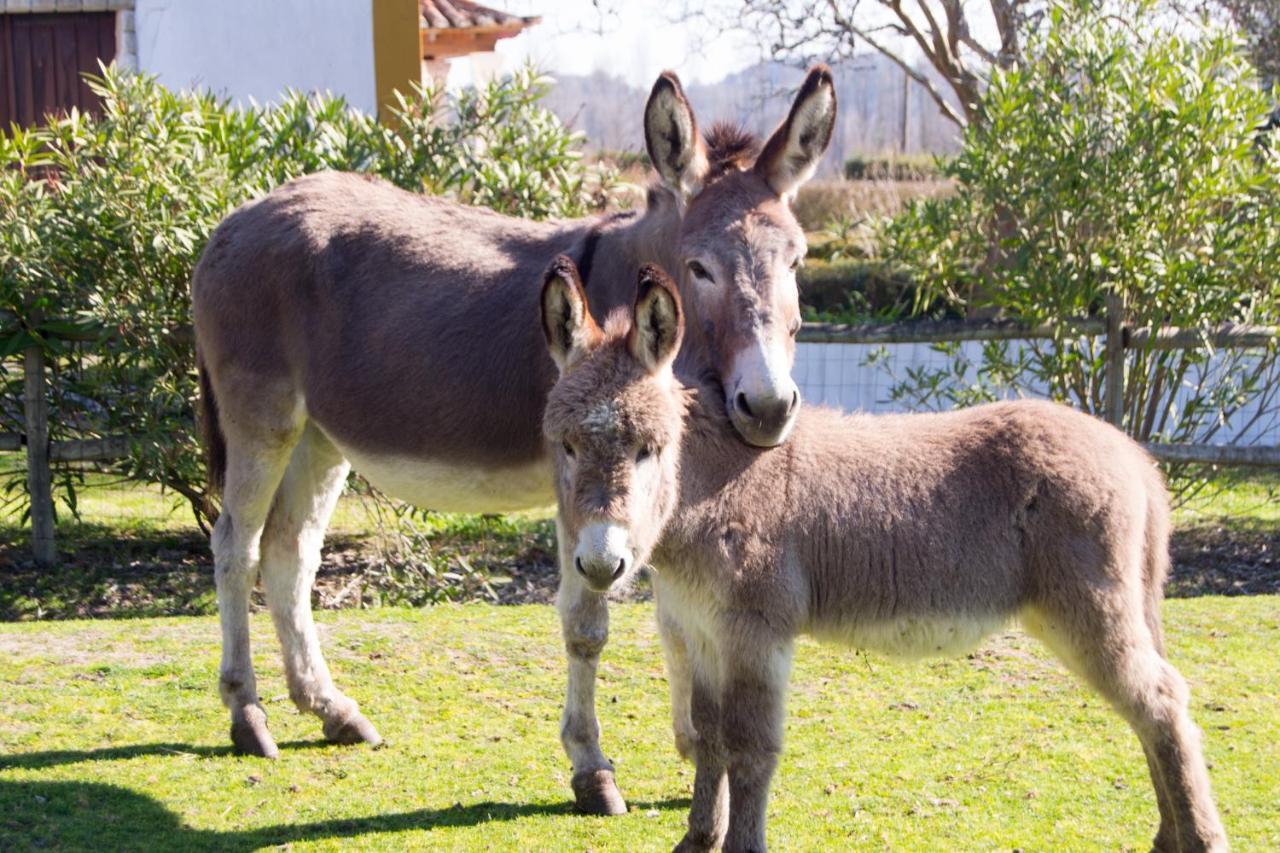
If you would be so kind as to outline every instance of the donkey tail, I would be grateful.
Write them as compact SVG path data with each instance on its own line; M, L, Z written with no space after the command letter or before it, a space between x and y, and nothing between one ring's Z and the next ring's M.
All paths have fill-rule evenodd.
M1165 645L1160 611L1164 595L1164 586L1168 576L1171 564L1169 545L1171 527L1169 497L1162 478L1153 465L1147 503L1146 536L1144 551L1143 581L1145 598L1144 605L1144 615L1156 649L1163 658L1165 654Z
M216 516L214 505L223 488L226 466L226 444L219 420L218 406L203 358L197 350L197 368L200 388L198 428L204 445L207 474L207 511L211 518Z

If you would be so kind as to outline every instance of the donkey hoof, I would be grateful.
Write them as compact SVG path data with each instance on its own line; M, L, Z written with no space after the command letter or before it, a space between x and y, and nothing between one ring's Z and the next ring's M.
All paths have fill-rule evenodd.
M260 708L246 707L240 719L233 719L230 733L235 750L239 753L271 759L278 758L279 750L267 728L265 714Z
M327 740L335 744L348 745L366 743L373 747L382 745L383 739L373 725L362 713L357 713L340 721L332 721L324 723L324 734Z
M673 853L709 853L716 848L715 843L699 835L689 831L673 849Z
M613 771L601 770L575 772L571 782L574 793L576 810L584 814L608 816L625 814L628 809L616 785Z

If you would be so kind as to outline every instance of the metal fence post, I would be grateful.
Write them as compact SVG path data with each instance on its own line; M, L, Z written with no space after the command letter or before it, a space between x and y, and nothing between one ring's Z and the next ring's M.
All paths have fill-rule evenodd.
M1119 429L1123 429L1124 407L1124 369L1125 365L1123 301L1119 294L1110 291L1106 298L1106 319L1104 407L1105 419Z
M56 558L49 450L48 403L46 391L45 359L43 349L38 345L27 347L24 353L24 392L25 432L27 448L27 479L30 507L32 551L38 565L51 565Z

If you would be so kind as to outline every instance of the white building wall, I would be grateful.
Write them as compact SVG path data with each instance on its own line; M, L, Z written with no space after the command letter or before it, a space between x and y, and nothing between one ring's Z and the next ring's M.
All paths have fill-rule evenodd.
M274 101L287 87L308 91L327 91L343 96L354 106L371 113L376 108L371 0L135 0L134 22L139 69L159 76L160 82L172 88L206 88L243 104L251 97L260 103Z

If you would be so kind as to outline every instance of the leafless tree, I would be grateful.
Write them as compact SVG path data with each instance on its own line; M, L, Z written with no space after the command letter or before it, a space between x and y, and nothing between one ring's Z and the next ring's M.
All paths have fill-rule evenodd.
M1031 19L1044 8L1039 0L787 0L742 0L735 11L742 27L756 33L771 56L804 60L824 56L841 59L870 48L889 58L928 93L946 117L963 127L973 120L986 77L992 67L1007 67L1021 55L1023 35ZM911 60L917 50L942 79L927 74ZM994 33L983 38L974 34L991 28L974 24L989 17L994 23Z

